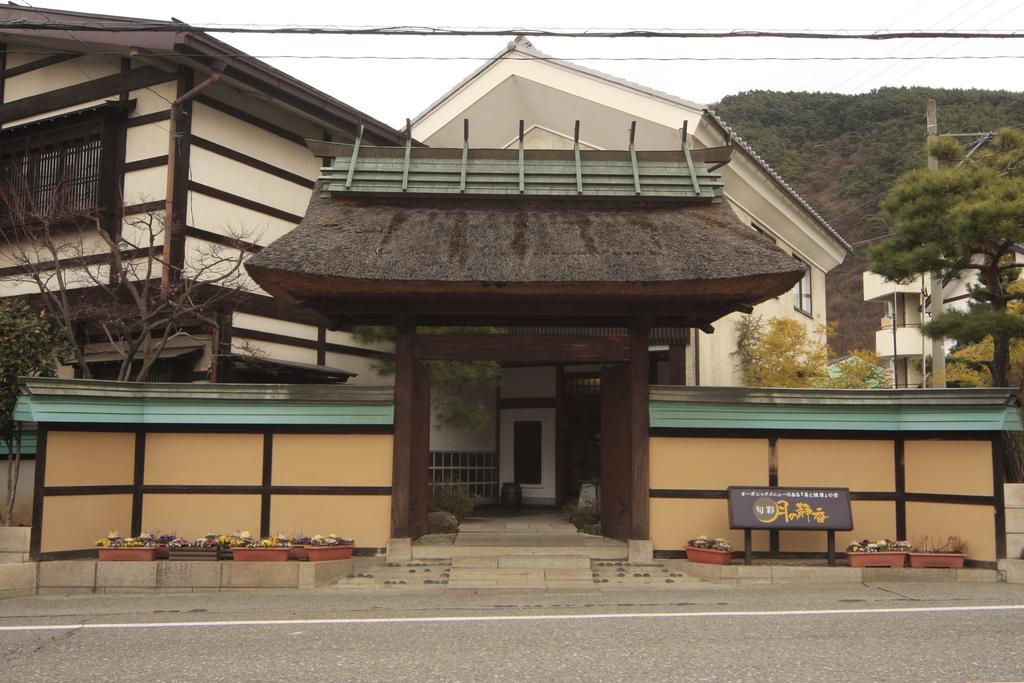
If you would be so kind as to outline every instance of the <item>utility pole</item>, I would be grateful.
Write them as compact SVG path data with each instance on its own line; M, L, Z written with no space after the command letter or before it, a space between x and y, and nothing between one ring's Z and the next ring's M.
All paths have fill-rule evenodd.
M932 387L946 387L945 376L945 347L943 338L931 339L932 375ZM943 312L944 294L941 277L932 271L929 275L930 300L929 311L932 321ZM938 136L937 113L937 107L934 99L929 99L927 103L926 121L927 142ZM937 170L939 166L938 160L929 150L927 164L928 170ZM923 380L927 378L926 368L922 366L922 376Z

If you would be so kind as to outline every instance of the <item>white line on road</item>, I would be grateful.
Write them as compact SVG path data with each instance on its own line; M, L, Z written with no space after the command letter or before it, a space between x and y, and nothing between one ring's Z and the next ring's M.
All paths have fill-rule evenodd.
M241 626L356 625L456 622L547 621L574 620L624 620L747 617L759 618L770 617L946 613L975 612L999 612L1024 610L1024 605L981 605L977 606L947 606L895 608L835 609L803 610L679 612L528 615L401 617L357 618L291 619L238 620L170 622L142 622L14 625L0 626L0 632L182 628L236 627Z

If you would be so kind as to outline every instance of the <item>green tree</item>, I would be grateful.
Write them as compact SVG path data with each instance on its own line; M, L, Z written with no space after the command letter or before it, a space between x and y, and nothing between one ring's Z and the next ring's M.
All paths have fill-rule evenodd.
M17 379L24 376L53 375L57 364L65 349L62 332L59 326L53 324L44 313L36 313L20 300L0 299L0 434L7 451L7 487L0 516L0 521L5 526L10 526L20 471L21 447L21 428L12 417L18 393Z
M736 353L745 385L757 387L816 387L828 380L826 368L829 350L823 329L814 334L801 322L790 318L776 317L765 319L760 316L746 316L737 323L738 340Z
M430 361L429 365L431 377L431 402L440 424L453 429L473 432L485 429L491 414L487 407L467 394L467 390L473 387L495 387L501 384L502 373L500 364L492 361ZM389 342L394 340L394 328L378 326L357 326L354 330L355 337L363 343ZM498 329L487 327L422 327L417 330L418 334L462 333L466 334L497 333ZM390 358L376 362L375 369L380 376L391 376L394 372L394 362Z
M1020 271L1014 257L1014 246L1024 242L1024 133L1004 128L986 145L967 158L961 145L950 138L939 138L931 145L931 151L947 165L937 170L915 170L900 177L883 203L892 218L892 237L871 249L871 269L893 280L906 281L921 273L935 272L946 282L972 274L978 282L970 287L969 309L965 311L947 311L922 327L925 334L933 338L951 338L964 345L978 343L991 335L993 350L988 366L994 386L1009 386L1010 348L1012 339L1024 338L1024 317L1009 310L1012 302L1024 300L1024 293L1010 288Z
M843 360L830 366L827 379L820 386L829 388L844 389L872 389L884 387L885 379L885 370L879 363L877 353L872 350L861 349L850 352L849 356Z

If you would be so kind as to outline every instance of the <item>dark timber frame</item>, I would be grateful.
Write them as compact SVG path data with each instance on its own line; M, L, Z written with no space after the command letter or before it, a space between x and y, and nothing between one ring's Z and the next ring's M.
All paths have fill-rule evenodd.
M136 535L142 532L144 494L244 494L260 496L260 536L270 535L271 500L274 494L299 495L393 495L393 486L361 486L271 485L273 463L273 438L275 434L388 434L392 432L392 425L232 425L210 424L138 425L124 424L77 424L47 423L38 430L30 547L30 556L37 560L60 559L76 556L92 556L94 551L41 552L45 497L114 494L132 495L131 534ZM261 434L263 438L262 478L260 485L165 485L145 484L146 436L150 433L176 433ZM46 454L48 433L61 431L124 432L135 434L133 483L121 485L46 486ZM365 549L370 553L377 549Z
M885 431L783 430L742 430L653 428L649 430L650 437L709 438L767 438L769 445L768 472L768 486L779 486L777 439L883 440L893 441L894 451L895 491L850 491L850 501L891 501L895 503L897 538L907 538L907 502L914 502L993 506L996 556L1003 559L1006 555L1006 525L1003 488L1004 468L1002 440L998 433L960 431L916 433ZM965 440L990 441L992 451L993 495L989 496L908 492L906 488L905 461L905 445L907 441L938 441L942 440ZM700 499L728 499L728 492L724 489L650 489L649 498ZM753 556L824 557L826 553L780 552L779 531L769 530L769 551L754 551ZM994 563L970 561L970 565L994 568Z

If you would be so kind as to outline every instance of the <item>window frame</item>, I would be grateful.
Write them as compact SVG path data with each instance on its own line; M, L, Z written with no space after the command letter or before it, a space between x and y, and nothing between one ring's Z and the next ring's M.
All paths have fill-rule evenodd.
M814 301L813 292L813 272L810 265L798 257L794 257L805 266L805 273L793 288L794 297L793 302L793 309L809 317L813 318L813 305ZM806 308L802 307L806 300ZM805 289L805 281L806 283L806 292Z

